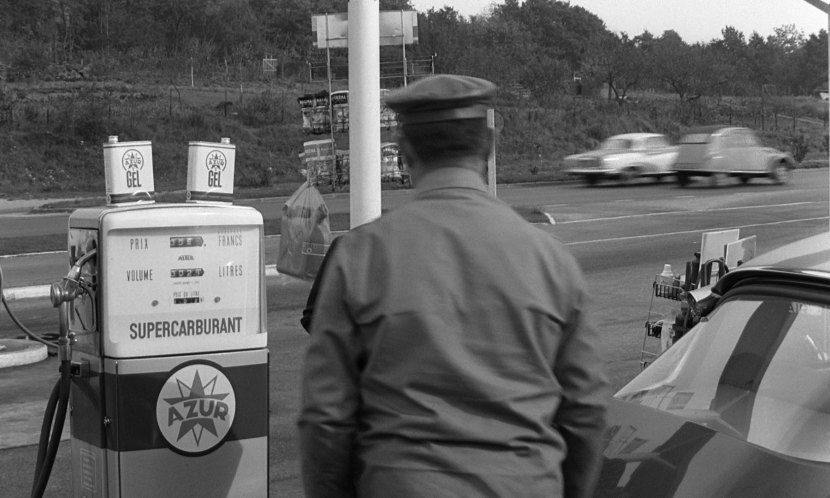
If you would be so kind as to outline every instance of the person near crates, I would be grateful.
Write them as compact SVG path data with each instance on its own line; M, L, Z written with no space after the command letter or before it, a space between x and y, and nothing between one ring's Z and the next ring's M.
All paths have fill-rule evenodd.
M465 76L441 75L425 78L389 94L385 103L400 116L399 143L410 169L416 194L411 202L338 238L326 257L302 321L311 331L302 374L301 407L298 422L304 487L307 497L590 496L597 476L608 388L597 332L589 319L587 290L576 260L549 234L523 220L513 209L489 194L483 179L493 136L485 121L497 89L489 81Z

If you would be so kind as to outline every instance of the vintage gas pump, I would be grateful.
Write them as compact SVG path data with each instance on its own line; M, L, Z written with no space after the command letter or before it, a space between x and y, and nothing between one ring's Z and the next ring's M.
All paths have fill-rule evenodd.
M71 445L74 497L184 496L268 496L268 360L263 255L263 220L258 210L230 204L233 186L233 146L224 138L221 143L191 142L188 169L188 202L175 204L155 203L150 142L120 143L114 138L104 145L108 206L76 210L69 218L68 248L71 270L61 283L52 285L52 301L66 310L71 356Z

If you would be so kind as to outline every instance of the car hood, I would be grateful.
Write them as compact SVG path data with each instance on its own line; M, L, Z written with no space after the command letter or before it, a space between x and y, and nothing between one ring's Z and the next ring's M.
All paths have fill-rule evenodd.
M609 402L608 427L604 440L603 464L595 497L628 496L671 497L698 496L775 496L826 497L830 484L830 464L810 462L780 455L702 425L661 410L614 398Z

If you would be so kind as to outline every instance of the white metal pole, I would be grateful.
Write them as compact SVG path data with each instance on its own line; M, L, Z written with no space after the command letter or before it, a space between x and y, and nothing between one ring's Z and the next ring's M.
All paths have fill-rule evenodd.
M406 87L407 85L407 71L406 48L406 38L404 30L404 12L402 9L400 12L401 40L402 55L403 67L403 86Z
M331 42L329 30L329 16L326 12L326 47L327 69L328 93L328 104L329 134L331 141L331 146L332 162L328 165L331 182L332 192L338 187L337 182L336 165L337 161L336 150L336 145L334 131L334 118L332 96L332 72L331 67L330 44Z
M350 148L350 227L354 228L380 217L381 213L380 156L380 87L379 48L379 0L349 0L348 11L349 89L350 124L349 128Z
M828 30L828 85L827 92L830 94L830 3L825 3L820 0L804 0L808 3L821 10L827 14ZM828 150L828 170L830 175L830 150ZM828 134L830 134L830 114L828 115ZM828 112L830 113L830 96L828 98ZM830 190L830 177L828 179L828 187ZM829 211L830 215L830 205L828 205Z
M496 163L496 139L495 116L494 109L487 109L487 125L492 134L492 142L487 167L487 184L489 193L495 197L497 196Z

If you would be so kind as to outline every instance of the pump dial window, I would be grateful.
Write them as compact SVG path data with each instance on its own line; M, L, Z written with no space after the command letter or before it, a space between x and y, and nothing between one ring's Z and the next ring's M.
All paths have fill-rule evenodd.
M170 238L170 248L176 248L200 247L204 245L204 240L202 236L175 236Z
M179 269L170 269L170 278L183 278L198 277L202 277L205 273L203 268L183 268Z

